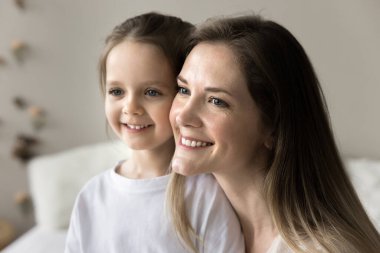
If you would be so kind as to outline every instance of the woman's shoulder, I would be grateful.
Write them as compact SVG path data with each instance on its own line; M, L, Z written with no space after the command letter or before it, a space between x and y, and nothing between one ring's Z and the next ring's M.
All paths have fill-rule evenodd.
M208 173L202 173L204 174L200 174L192 176L187 176L186 179L186 186L189 187L196 187L200 185L203 185L207 187L214 187L219 188L219 186L215 178L212 174Z
M278 235L273 241L270 247L267 252L268 253L293 253L293 252L283 239L282 237Z
M197 210L207 210L210 212L216 212L223 215L235 215L233 211L232 207L224 192L212 174L201 174L199 175L186 177L186 181L185 196L186 201L194 203L199 207ZM202 209L205 207L207 207L206 209Z
M213 175L208 173L203 173L205 174L201 174L193 176L187 176L186 179L185 190L185 194L186 196L191 195L196 195L200 194L204 196L204 197L219 196L225 197L225 195L222 189L221 188Z
M280 235L278 235L273 241L270 247L267 252L268 253L292 253L294 252ZM306 240L299 244L299 247L305 252L316 252L325 253L325 252L322 247L318 244L314 243L310 240Z

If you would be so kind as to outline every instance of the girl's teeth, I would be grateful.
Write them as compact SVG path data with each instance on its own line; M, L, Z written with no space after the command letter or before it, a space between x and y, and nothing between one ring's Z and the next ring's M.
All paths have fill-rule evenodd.
M139 130L147 127L149 125L128 125L129 128Z

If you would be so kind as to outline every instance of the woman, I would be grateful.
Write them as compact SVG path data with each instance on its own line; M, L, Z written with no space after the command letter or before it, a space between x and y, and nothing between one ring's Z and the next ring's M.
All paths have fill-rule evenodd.
M194 34L190 52L178 77L179 91L173 103L170 117L176 140L176 149L172 163L172 171L187 176L211 171L224 190L240 219L244 235L247 252L378 252L380 248L380 237L363 208L346 173L334 140L322 91L312 66L303 48L287 29L274 22L264 20L257 16L238 17L212 20L199 27ZM187 221L180 193L184 178L176 173L172 180L168 194L177 231L182 238L190 238L192 233Z

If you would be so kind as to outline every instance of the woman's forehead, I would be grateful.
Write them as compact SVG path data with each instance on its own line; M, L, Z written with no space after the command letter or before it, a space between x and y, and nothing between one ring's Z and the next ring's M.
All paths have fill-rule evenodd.
M220 43L202 43L193 48L186 60L180 75L187 80L190 79L198 80L208 84L218 84L231 86L233 84L244 82L244 76L233 52L227 45Z

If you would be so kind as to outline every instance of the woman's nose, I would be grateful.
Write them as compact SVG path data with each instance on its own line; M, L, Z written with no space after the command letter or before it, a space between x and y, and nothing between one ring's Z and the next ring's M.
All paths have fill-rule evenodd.
M176 122L179 126L194 127L199 127L202 125L201 116L200 118L201 112L201 106L195 101L188 100L187 102L183 104L181 108L177 108L176 110L177 110Z
M135 115L141 115L144 113L144 109L137 98L131 97L126 97L125 100L122 111L124 114Z

